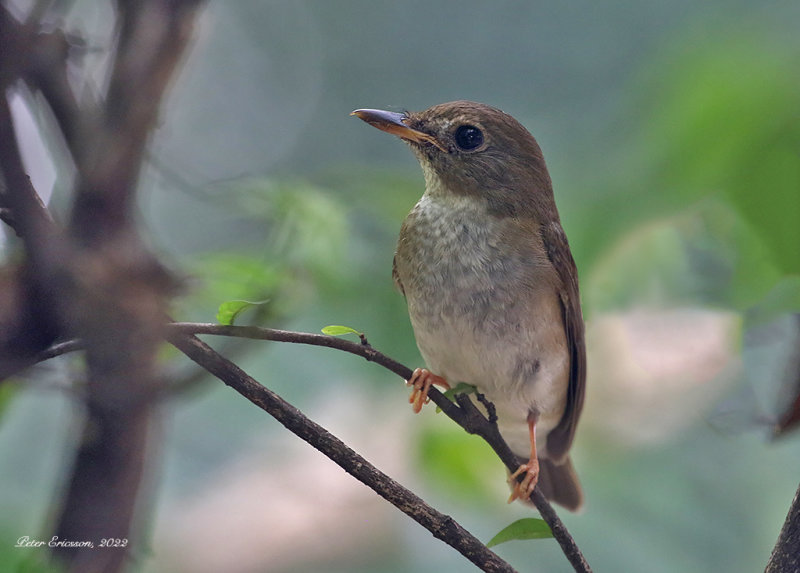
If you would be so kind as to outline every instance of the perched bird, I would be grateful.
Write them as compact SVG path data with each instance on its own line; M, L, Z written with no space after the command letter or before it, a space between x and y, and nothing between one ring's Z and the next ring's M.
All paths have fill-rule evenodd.
M518 121L502 111L476 102L458 101L437 105L419 113L397 113L365 108L352 113L376 128L395 135L407 142L421 164L427 189L402 224L394 260L393 279L405 297L417 344L429 370L417 369L409 383L414 386L410 400L418 413L432 384L448 385L462 382L476 386L496 407L499 431L522 464L511 477L512 499L528 499L537 483L546 497L574 511L582 505L582 492L568 453L572 444L584 397L586 367L583 318L580 305L577 272L554 200L551 181L538 143ZM524 473L521 485L512 479Z

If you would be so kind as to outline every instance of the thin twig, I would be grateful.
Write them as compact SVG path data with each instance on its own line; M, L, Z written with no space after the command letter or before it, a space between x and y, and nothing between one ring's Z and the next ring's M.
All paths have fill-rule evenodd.
M168 337L171 343L193 360L253 403L273 416L288 429L320 451L357 479L430 531L433 535L451 546L484 571L491 572L515 572L513 568L450 517L434 509L413 493L379 470L324 428L306 417L303 413L248 375L234 363L226 359L196 337L184 334L178 329L173 329Z
M45 360L63 355L72 352L85 349L82 341L75 339L54 344L37 356L37 362L45 361Z

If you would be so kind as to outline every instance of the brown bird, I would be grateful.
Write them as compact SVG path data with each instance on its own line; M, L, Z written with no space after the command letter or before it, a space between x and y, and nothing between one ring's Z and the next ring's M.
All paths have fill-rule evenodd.
M429 370L417 369L409 383L414 386L410 400L418 413L432 383L445 386L462 382L476 386L496 407L500 432L522 464L511 477L512 499L528 499L537 483L546 497L574 511L582 504L582 492L569 456L584 398L586 361L577 272L558 214L549 175L541 151L533 136L510 115L486 105L465 100L438 105L418 113L398 113L362 108L353 112L360 119L407 142L421 164L427 189L402 224L394 261L393 278L405 297L418 346ZM524 479L520 485L512 479L524 473Z

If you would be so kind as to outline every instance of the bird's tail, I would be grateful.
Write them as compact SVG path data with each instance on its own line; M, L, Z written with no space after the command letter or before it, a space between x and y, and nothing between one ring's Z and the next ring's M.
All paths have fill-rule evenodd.
M559 504L572 511L579 509L583 502L583 493L576 473L572 464L571 459L567 456L559 465L548 459L539 459L539 474L538 485L546 498L551 501Z

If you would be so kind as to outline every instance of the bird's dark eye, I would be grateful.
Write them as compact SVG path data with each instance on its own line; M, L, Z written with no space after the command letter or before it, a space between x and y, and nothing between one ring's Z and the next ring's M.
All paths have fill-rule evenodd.
M458 147L463 150L471 150L480 146L484 140L482 131L476 127L471 125L462 125L455 131L455 142Z

